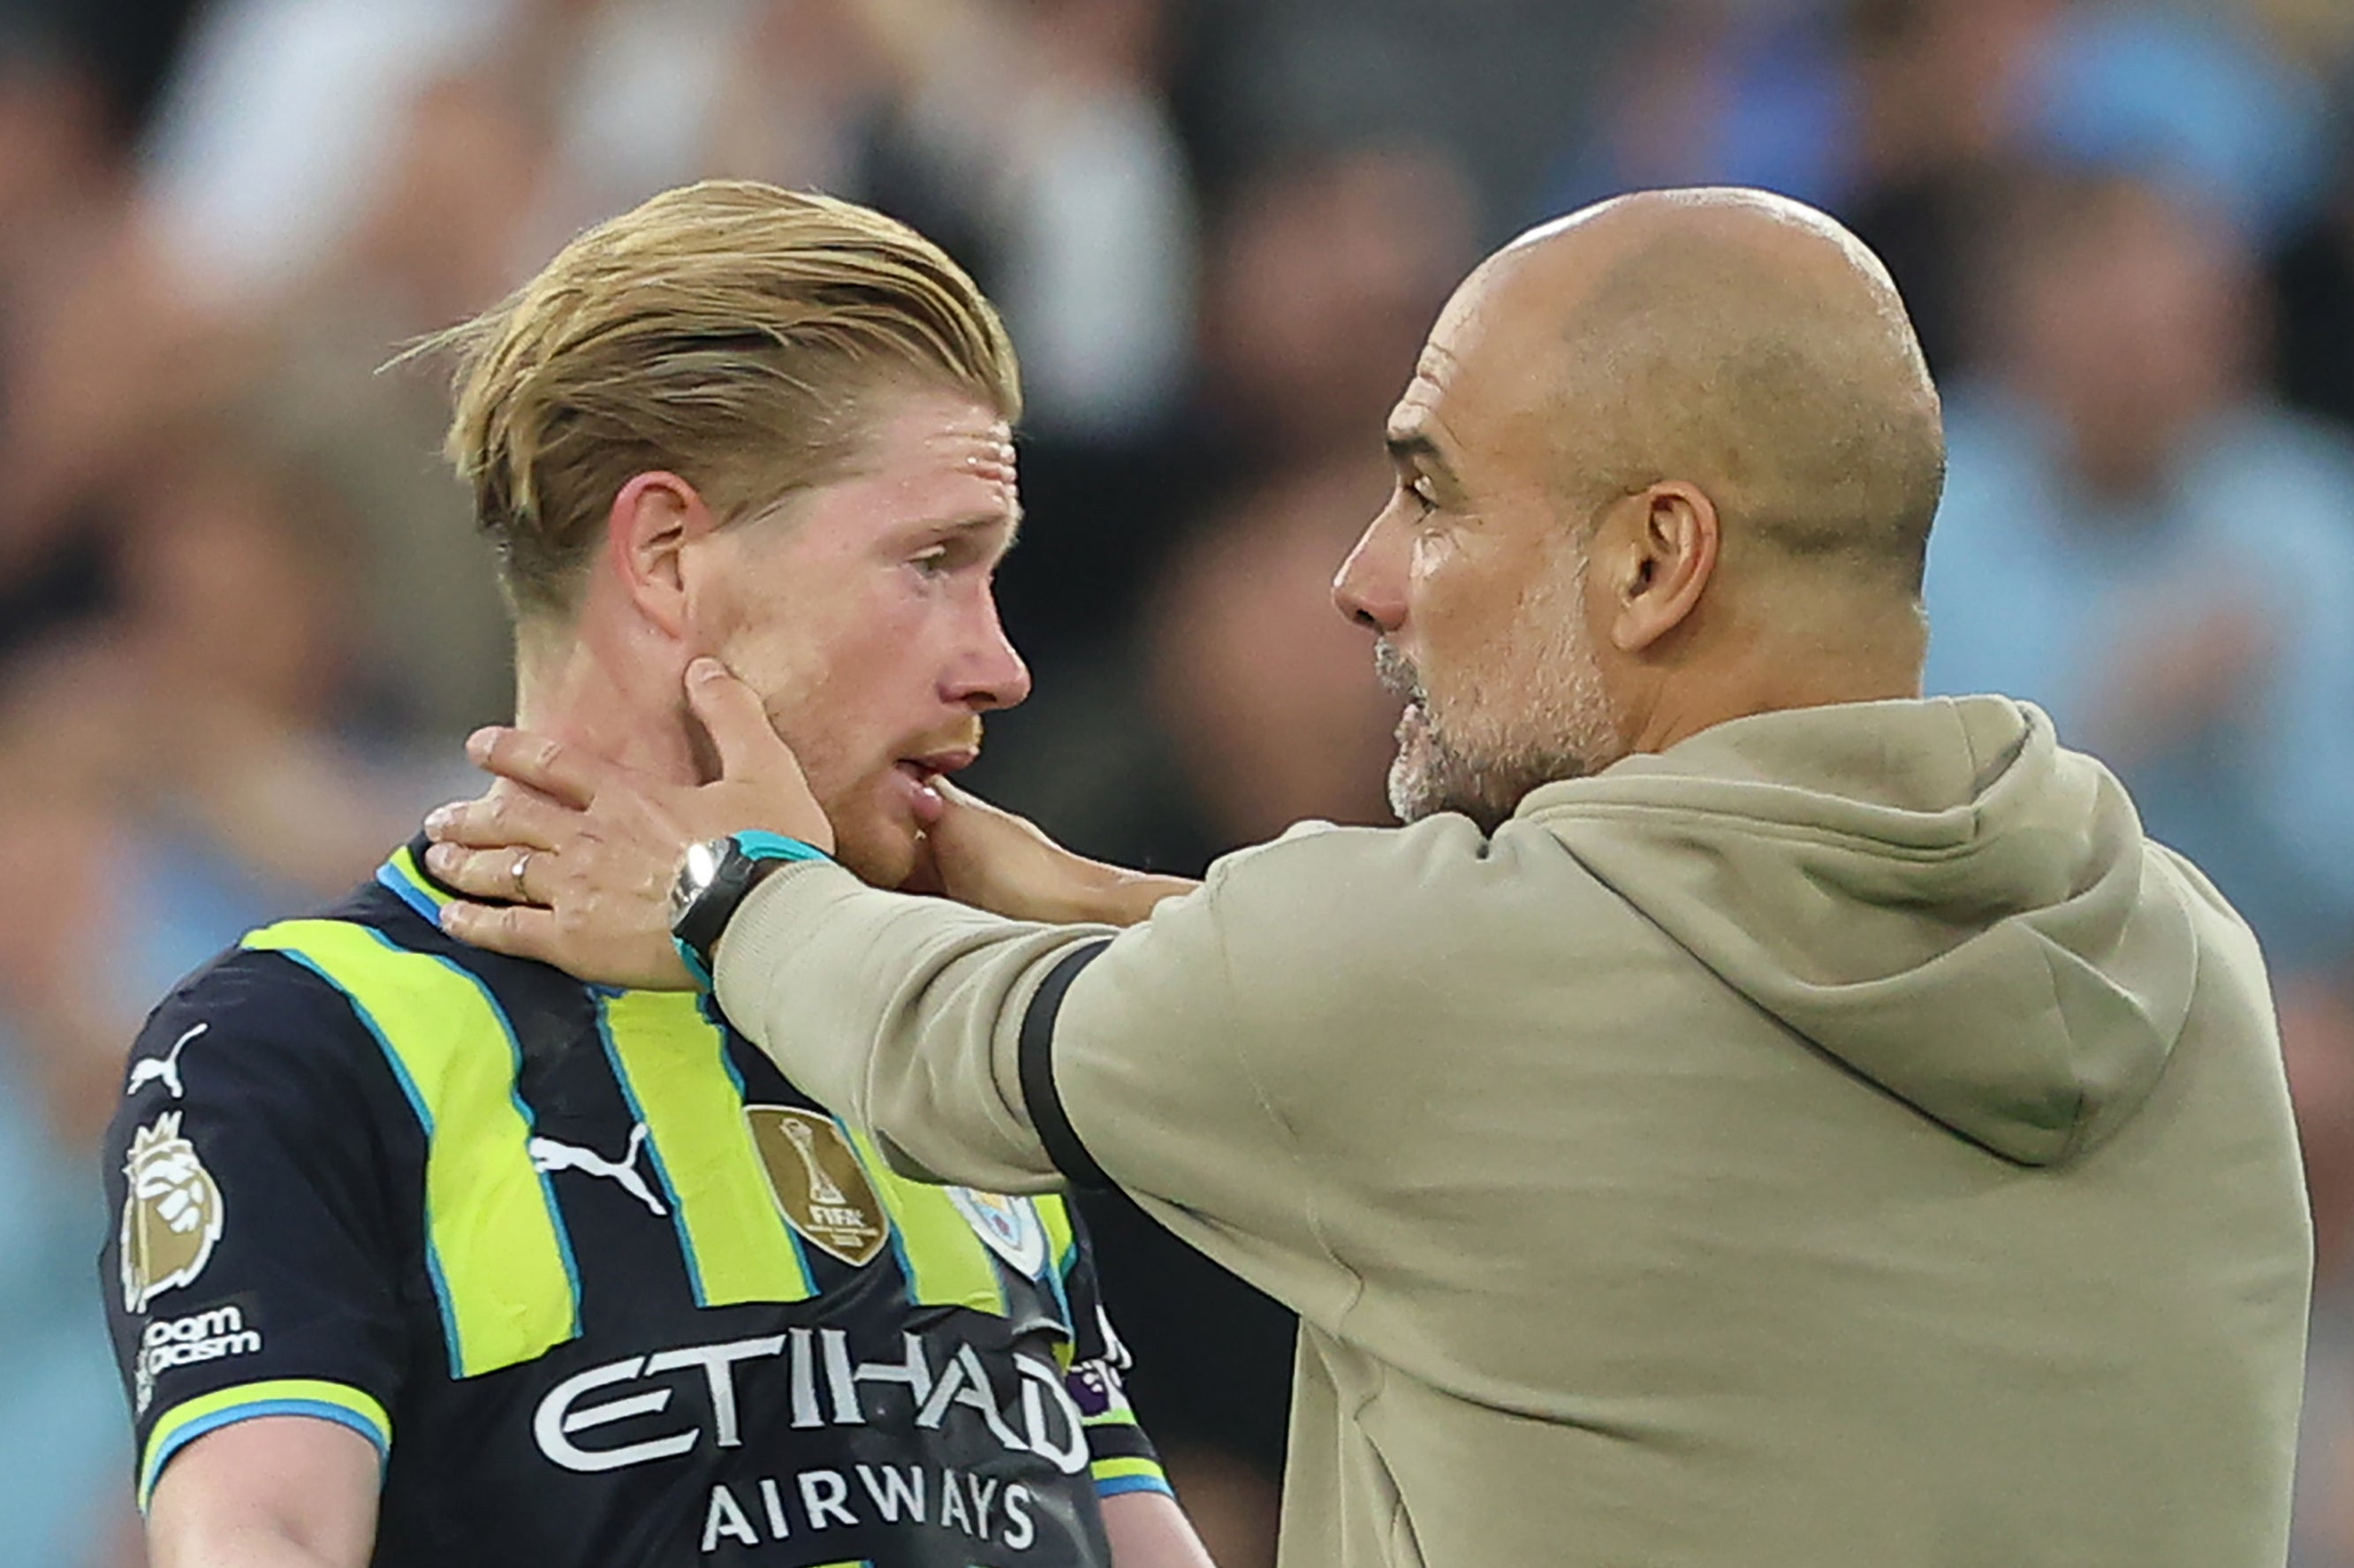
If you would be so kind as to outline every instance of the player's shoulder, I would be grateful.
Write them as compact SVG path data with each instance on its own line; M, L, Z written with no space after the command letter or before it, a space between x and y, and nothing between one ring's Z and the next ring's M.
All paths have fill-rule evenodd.
M185 1091L179 1062L199 1047L212 1064L211 1076L281 1072L291 1065L326 1074L371 1060L377 1053L374 1036L317 951L327 948L403 951L448 939L412 912L387 888L371 881L325 908L250 931L178 982L152 1011L133 1044L126 1071L126 1091L134 1094L152 1082Z

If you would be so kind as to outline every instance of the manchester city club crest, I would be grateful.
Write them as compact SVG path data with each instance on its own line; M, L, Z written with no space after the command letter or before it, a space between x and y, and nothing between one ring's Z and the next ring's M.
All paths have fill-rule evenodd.
M164 1114L150 1127L136 1129L124 1170L128 1185L119 1235L120 1271L126 1312L140 1314L155 1296L195 1280L206 1267L224 1230L222 1194L191 1141L180 1135L181 1115L175 1111Z
M1033 1279L1040 1275L1046 1262L1047 1240L1034 1203L1029 1199L981 1192L960 1187L949 1187L946 1192L983 1241L1019 1273Z
M806 1240L852 1266L864 1266L880 1252L888 1235L888 1220L856 1153L836 1123L822 1113L791 1107L747 1106L744 1110L772 1192L788 1224Z

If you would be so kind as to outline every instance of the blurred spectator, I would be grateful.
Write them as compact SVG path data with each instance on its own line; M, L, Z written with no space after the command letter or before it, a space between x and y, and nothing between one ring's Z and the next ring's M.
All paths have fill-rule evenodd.
M1193 207L1188 174L1162 95L1164 0L968 0L934 5L922 26L891 32L905 88L893 149L900 154L897 186L880 181L872 194L926 229L968 230L982 248L976 260L1022 351L1028 428L1039 435L1116 439L1145 432L1169 413L1182 389L1192 323Z
M449 411L443 365L405 364L372 374L399 346L475 312L513 287L528 247L551 156L544 131L486 75L445 78L424 88L405 120L387 178L331 264L271 314L261 344L262 365L244 403L251 422L299 459L337 510L352 518L363 626L358 635L378 723L405 726L450 746L473 726L507 716L513 698L509 634L487 544L474 530L471 498L438 454Z
M345 0L212 0L193 32L185 65L161 106L148 151L146 176L160 226L186 285L208 301L250 303L294 284L327 258L384 180L401 141L396 130L419 90L489 51L516 0L393 0L358 5Z
M2026 129L2032 74L2046 57L2066 6L2063 0L1855 0L1847 6L1848 45L1853 58L1861 154L1844 215L1897 276L1935 372L1947 376L1965 366L1972 238L1988 219Z
M1190 320L1191 198L1184 162L1161 98L1161 0L408 0L365 6L336 0L219 0L200 26L188 76L163 115L151 178L169 233L194 278L219 299L248 302L289 287L334 257L396 169L400 128L434 83L468 71L486 76L549 137L555 164L525 212L533 250L666 186L714 173L825 185L840 194L877 198L931 230L963 228L988 249L986 271L1024 349L1033 423L1046 431L1119 436L1151 423L1181 390Z
M1299 148L1384 143L1442 148L1469 184L1476 235L1483 247L1512 232L1565 134L1583 137L1591 97L1623 69L1626 39L1660 8L1657 0L1194 0L1194 68L1182 97L1197 155L1217 200L1254 178L1273 155Z
M2324 100L2309 51L2292 58L2270 46L2291 35L2211 7L2126 0L1679 0L1656 21L1651 37L1606 101L1598 136L1572 144L1545 197L1550 212L1635 187L1726 183L1773 188L1837 211L1884 255L1912 305L1933 364L1943 375L1962 367L1966 280L1959 265L2011 164L2025 161L2153 174L2261 238L2280 235L2301 222L2320 185Z
M37 681L25 673L0 698L0 863L38 895L12 899L0 917L0 1180L10 1198L0 1216L0 1564L7 1568L100 1568L130 1519L128 1425L109 1346L93 1310L91 1266L105 1224L91 1164L97 1135L120 1089L123 1044L147 1002L114 968L121 955L109 942L131 861L129 831L114 801L122 743L107 706L78 700L97 694L56 670Z
M108 100L94 70L42 35L22 36L0 25L0 461L11 476L0 501L0 658L37 634L102 606L110 583L110 534L92 493L111 477L118 450L160 412L198 401L219 384L223 365L173 300L167 270L138 228Z
M2274 49L2274 35L2254 30L2228 6L2086 3L2070 9L2037 90L2037 126L2044 149L2084 165L2157 171L2181 194L2211 206L2260 242L2295 227L2318 192L2326 151L2324 83Z
M1267 841L1305 818L1378 824L1390 820L1384 787L1398 705L1373 678L1368 639L1331 609L1331 579L1365 524L1383 506L1393 480L1380 459L1357 456L1285 474L1241 497L1178 559L1158 594L1147 644L1151 700L1214 842L1223 847Z
M1188 423L1159 495L1136 498L1141 507L1181 501L1176 546L1136 613L1041 664L1036 693L1025 706L991 721L996 740L976 779L1090 852L1182 871L1305 816L1381 816L1384 750L1359 773L1363 726L1385 735L1395 712L1373 713L1369 653L1329 605L1329 580L1388 484L1379 440L1389 409L1411 376L1424 333L1473 253L1470 204L1459 170L1438 154L1405 148L1355 148L1283 160L1249 185L1220 225L1206 269L1203 402ZM1034 577L1075 595L1101 591L1044 546L1011 556L1002 574L1012 629L1023 640Z
M337 893L369 874L385 851L466 771L448 758L424 761L399 741L348 721L367 711L356 648L351 528L319 486L262 455L207 432L155 454L133 495L125 574L125 617L111 649L137 673L133 732L142 741L140 785L156 814L225 858L223 876L254 883L261 914Z
M2281 411L2254 391L2259 313L2253 266L2228 226L2135 180L2062 176L2031 190L1989 245L1989 381L1950 398L1951 484L1929 557L1930 689L1943 693L1999 690L2041 703L2067 737L2107 759L2129 784L2151 832L2191 856L2249 916L2282 972L2346 955L2354 901L2354 818L2343 802L2354 759L2354 621L2344 613L2354 588L2354 455L2337 436Z
M2328 197L2308 226L2284 248L2274 264L2273 281L2278 309L2275 343L2280 390L2291 403L2354 428L2354 90L2350 90L2339 122L2339 157Z

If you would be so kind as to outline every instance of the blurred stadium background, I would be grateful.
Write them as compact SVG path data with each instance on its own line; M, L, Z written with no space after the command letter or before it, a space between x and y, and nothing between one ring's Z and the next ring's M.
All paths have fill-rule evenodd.
M1306 815L1378 822L1393 706L1373 684L1364 641L1326 609L1328 577L1387 485L1377 433L1437 306L1472 260L1522 226L1628 186L1733 180L1784 189L1841 213L1891 260L1949 392L1954 482L1932 563L1934 689L1999 688L2040 701L2132 782L2157 832L2196 854L2258 924L2274 954L2323 1249L2300 1509L2299 1568L2354 1566L2354 8L2349 0L0 0L0 863L17 893L0 906L0 1568L133 1565L124 1414L94 1306L101 1214L91 1154L136 1020L173 980L243 929L347 885L436 800L472 791L455 742L507 701L506 647L483 554L435 456L443 390L429 373L374 373L401 342L494 300L578 227L696 175L746 175L868 199L950 244L1007 310L1026 364L1028 541L1003 573L1005 609L1040 694L997 724L976 784L1089 852L1183 871ZM1269 1562L1289 1345L1285 1318L1114 1207L1096 1214L1146 1414L1228 1568Z

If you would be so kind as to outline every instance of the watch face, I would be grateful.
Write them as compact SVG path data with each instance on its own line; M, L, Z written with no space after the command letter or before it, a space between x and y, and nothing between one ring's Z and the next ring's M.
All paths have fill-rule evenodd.
M671 914L673 924L684 916L695 900L711 886L716 876L725 847L725 842L697 842L689 847L673 885L671 896Z

